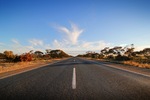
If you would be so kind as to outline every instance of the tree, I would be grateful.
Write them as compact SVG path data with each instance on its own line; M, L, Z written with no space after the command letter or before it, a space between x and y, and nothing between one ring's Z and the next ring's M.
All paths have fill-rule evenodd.
M126 56L131 57L136 54L133 53L135 48L134 49L134 44L130 44L130 45L125 46L123 50L123 54Z
M134 48L127 48L126 52L125 53L128 57L132 57L134 55L133 51L134 53ZM133 55L132 56L132 54L133 54Z
M114 51L114 54L121 55L122 53L122 47L121 46L117 46L111 49Z
M142 53L146 56L150 55L150 48L147 48L143 49Z
M40 51L35 51L34 54L38 56L42 56L44 53Z
M7 60L10 61L14 61L12 60L16 57L15 56L12 51L4 51L4 55L5 55Z
M107 56L108 55L109 47L106 47L100 51L101 54Z
M68 57L70 56L63 51L61 50L51 50L50 54L49 52L50 57L55 58L59 58Z
M49 53L53 50L49 49L46 49L46 53L49 54L51 54Z

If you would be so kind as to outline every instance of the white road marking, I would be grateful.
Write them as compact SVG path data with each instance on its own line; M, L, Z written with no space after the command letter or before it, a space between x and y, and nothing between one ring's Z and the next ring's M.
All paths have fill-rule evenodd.
M73 68L73 72L72 83L72 89L76 89L76 70L77 69Z

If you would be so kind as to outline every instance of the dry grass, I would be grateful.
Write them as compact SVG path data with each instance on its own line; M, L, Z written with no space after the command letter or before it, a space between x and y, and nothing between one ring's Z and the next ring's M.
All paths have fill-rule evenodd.
M150 64L145 64L132 61L124 61L123 64L130 65L142 68L150 68Z
M52 62L52 60L39 60L37 61L25 62L11 63L0 63L0 73L2 73L15 70L20 69L22 69L28 67L32 67L39 66Z

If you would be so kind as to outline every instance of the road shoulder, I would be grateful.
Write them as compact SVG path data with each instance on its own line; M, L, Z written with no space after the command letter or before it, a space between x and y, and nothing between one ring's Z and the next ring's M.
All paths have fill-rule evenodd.
M66 59L66 58L62 59L56 59L43 63L38 63L36 64L23 67L17 69L4 72L0 73L0 79L2 79L12 76L23 73L29 71L43 67L48 65L53 64Z
M89 60L96 63L96 64L100 64L113 68L122 70L127 71L133 73L141 74L141 75L150 77L150 69L137 67L129 65L122 64L110 62L100 61L102 60L90 59L86 59Z

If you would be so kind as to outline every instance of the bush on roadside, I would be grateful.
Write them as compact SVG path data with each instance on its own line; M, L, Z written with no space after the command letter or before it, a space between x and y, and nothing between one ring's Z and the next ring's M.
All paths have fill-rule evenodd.
M124 61L123 64L134 66L142 68L150 68L150 65L145 63L146 64L142 63L141 63L133 61Z
M20 60L23 61L27 62L28 61L32 61L32 54L28 53L24 53L26 54L22 54L20 57Z
M21 56L16 56L13 61L16 62L20 62L21 60Z
M123 56L119 55L115 57L115 60L120 61L127 61L132 59L126 56Z
M112 60L116 59L115 58L114 56L110 55L105 59Z

